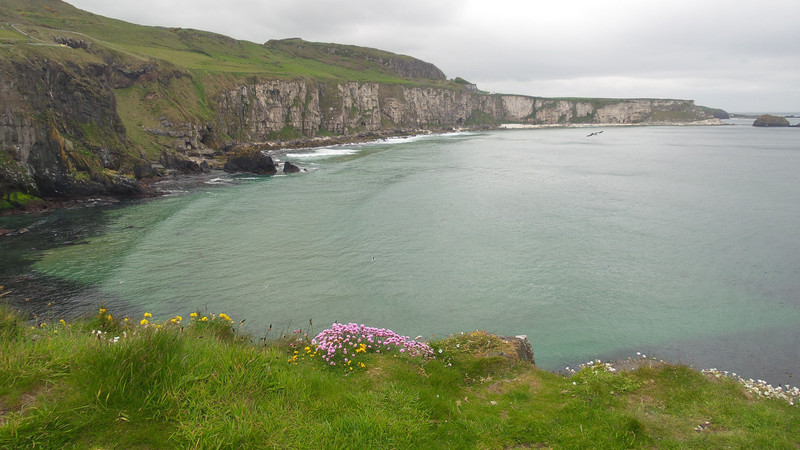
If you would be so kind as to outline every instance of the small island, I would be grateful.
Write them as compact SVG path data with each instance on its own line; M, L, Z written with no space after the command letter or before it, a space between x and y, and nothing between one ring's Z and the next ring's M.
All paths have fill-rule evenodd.
M789 121L784 117L777 116L766 114L760 116L754 121L753 126L758 127L789 127L790 125Z

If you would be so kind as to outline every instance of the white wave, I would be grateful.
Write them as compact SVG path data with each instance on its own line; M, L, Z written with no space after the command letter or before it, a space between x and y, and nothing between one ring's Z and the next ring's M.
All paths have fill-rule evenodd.
M477 133L467 131L455 131L453 132L390 137L370 141L315 148L308 148L297 152L284 154L287 159L308 159L325 158L350 155L355 154L368 147L379 146L402 144L408 143L423 139L472 135Z
M214 178L203 182L206 184L214 185L217 184L230 184L233 180L229 178Z
M321 147L323 148L314 149L306 152L298 153L287 153L285 157L290 158L299 159L322 158L340 156L344 156L357 153L361 150L357 148L339 147Z

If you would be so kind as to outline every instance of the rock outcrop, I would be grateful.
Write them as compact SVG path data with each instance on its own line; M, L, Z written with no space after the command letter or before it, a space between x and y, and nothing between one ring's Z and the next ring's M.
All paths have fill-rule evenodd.
M287 161L284 164L283 169L283 173L297 173L301 172L301 168Z
M753 126L758 127L789 127L790 125L789 121L784 117L776 116L766 114L768 115L761 115L754 121Z
M244 172L258 174L273 175L277 173L277 169L272 158L256 148L250 148L241 151L230 157L224 166L224 170L231 173L238 172Z

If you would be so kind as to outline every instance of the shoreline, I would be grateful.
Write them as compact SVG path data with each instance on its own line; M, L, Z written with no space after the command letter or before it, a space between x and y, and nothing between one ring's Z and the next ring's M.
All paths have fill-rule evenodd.
M271 157L276 156L283 156L290 150L297 150L368 143L376 143L393 138L402 138L458 132L533 129L568 128L578 128L672 126L720 126L731 125L719 119L709 119L695 122L654 122L642 123L538 124L503 123L498 125L455 128L441 128L395 129L362 133L346 136L320 136L285 141L281 140L232 145L227 148L228 153L251 149L257 149ZM39 214L50 211L68 208L92 207L113 204L128 200L141 200L175 194L175 190L164 190L154 185L163 184L184 187L202 184L196 180L207 178L211 174L230 173L223 170L220 160L200 156L187 158L197 163L206 162L211 170L200 173L182 172L168 169L166 174L137 180L142 188L142 193L138 195L120 195L103 194L64 198L41 197L24 208L13 208L0 210L0 217L29 214Z

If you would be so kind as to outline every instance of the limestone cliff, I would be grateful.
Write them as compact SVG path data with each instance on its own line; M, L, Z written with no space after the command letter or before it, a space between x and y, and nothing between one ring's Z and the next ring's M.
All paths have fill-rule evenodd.
M591 124L657 124L706 120L714 118L689 100L638 99L634 100L591 100L550 99L513 95L494 95L460 89L350 82L334 84L303 80L285 81L270 80L240 86L222 93L219 98L215 128L240 143L255 143L271 141L281 137L312 138L320 134L348 135L394 129L412 130L457 128L512 123L550 125Z

